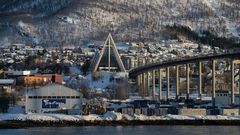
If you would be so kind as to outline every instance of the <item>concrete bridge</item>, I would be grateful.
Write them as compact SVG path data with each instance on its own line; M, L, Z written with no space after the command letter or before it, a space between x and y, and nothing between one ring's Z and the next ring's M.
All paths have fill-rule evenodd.
M149 64L135 68L129 71L129 75L130 79L132 79L136 81L137 86L142 88L140 92L142 93L142 96L149 96L153 98L155 100L161 100L163 99L162 94L162 70L165 69L166 73L166 81L167 87L166 94L166 98L168 101L170 94L170 73L169 68L171 67L175 67L176 72L175 76L176 78L175 85L176 101L179 97L179 66L184 65L186 66L186 99L189 99L190 93L190 64L194 63L198 64L198 74L199 72L198 81L198 95L201 100L202 94L202 62L207 61L211 61L212 65L212 106L215 107L215 100L216 92L215 94L216 88L216 70L215 72L216 66L216 60L225 59L230 59L231 61L231 103L234 107L235 101L235 97L234 92L235 94L234 85L234 72L235 66L236 64L240 64L240 53L229 53L227 54L220 54L204 56L185 58L164 62L160 62ZM159 94L157 99L156 95L156 86L155 82L156 80L156 76L158 76L159 90L158 88ZM152 91L150 88L151 82L152 84Z

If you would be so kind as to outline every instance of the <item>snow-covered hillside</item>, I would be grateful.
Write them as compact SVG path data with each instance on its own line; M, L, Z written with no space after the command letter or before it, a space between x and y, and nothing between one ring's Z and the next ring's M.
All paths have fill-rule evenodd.
M144 38L152 40L160 39L165 37L164 26L171 25L175 23L187 26L196 31L208 30L221 37L229 37L240 38L240 4L239 0L56 0L52 1L46 0L15 0L11 1L7 0L2 0L0 3L0 40L0 44L4 42L26 42L45 45L76 45L81 44L81 41L91 39L102 40L108 32L113 31L115 37L118 37L119 40L136 40L140 38Z

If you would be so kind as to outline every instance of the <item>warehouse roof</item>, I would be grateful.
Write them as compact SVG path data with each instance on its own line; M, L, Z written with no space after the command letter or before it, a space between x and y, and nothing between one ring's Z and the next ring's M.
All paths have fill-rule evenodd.
M14 79L0 79L0 85L14 84Z

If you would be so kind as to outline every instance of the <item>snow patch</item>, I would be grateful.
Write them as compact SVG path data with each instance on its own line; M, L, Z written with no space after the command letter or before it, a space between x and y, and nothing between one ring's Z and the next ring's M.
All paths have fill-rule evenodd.
M110 112L108 112L104 114L102 118L104 119L102 120L111 120L109 121L114 120L122 120L123 119L123 115L121 113L117 113L112 111Z
M14 120L27 121L31 120L32 121L82 121L80 120L89 121L109 121L130 120L138 120L142 121L157 120L240 120L240 115L234 116L227 116L219 115L213 116L215 115L208 116L188 115L173 115L169 114L164 116L154 116L136 115L136 114L132 116L127 114L123 114L115 112L111 111L113 112L108 112L103 115L74 115L54 114L0 114L0 121Z

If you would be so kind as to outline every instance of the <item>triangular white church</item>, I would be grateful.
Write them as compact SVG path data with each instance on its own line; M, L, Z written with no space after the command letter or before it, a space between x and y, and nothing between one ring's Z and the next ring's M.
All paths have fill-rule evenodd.
M120 56L114 41L111 35L112 34L109 34L104 44L102 49L97 52L96 53L93 59L92 64L92 71L94 72L101 71L118 72L126 72L126 71Z

